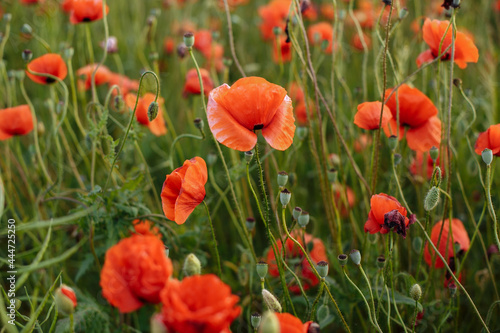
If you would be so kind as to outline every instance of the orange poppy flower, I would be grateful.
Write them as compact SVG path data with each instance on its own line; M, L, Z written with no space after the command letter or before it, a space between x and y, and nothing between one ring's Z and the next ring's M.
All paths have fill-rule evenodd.
M309 321L303 324L300 319L288 313L274 313L278 319L280 328L280 333L307 333L312 322L313 321Z
M285 36L280 36L279 39L279 51L276 41L273 41L273 61L278 64L281 60L283 63L290 62L292 58L292 46L291 42L287 42L287 37Z
M14 136L26 135L32 131L34 127L32 114L30 109L28 105L20 105L20 106L9 108L4 109L0 109L0 141L6 140Z
M470 244L470 240L467 232L461 220L454 218L451 223L452 233L451 237L449 232L450 228L449 219L446 219L444 223L440 221L433 226L431 233L431 239L433 243L438 249L439 253L448 261L454 256L454 245L457 244L460 246L460 251L468 251ZM434 253L434 249L427 243L424 249L424 259L429 266L432 266L431 251L435 258L434 265L435 268L440 268L444 267L443 261ZM441 239L439 242L439 248L437 244L442 227Z
M120 87L120 91L122 96L126 96L130 91L138 91L139 89L139 81L137 80L132 80L127 77L127 76L115 73L110 72L108 78L108 82L109 87L116 85ZM113 94L117 94L117 90L113 90ZM96 72L96 76L97 78L97 74Z
M137 103L137 108L135 114L137 121L141 124L147 126L152 133L157 136L165 135L167 133L167 129L164 121L162 109L163 100L162 98L158 98L157 102L159 105L158 115L153 121L149 121L148 114L148 109L150 105L155 99L155 94L151 93L147 93L140 97ZM135 106L137 97L135 94L128 93L125 97L125 102L130 109L133 110Z
M274 33L274 28L277 27L281 28L281 31L284 31L286 27L286 22L291 4L291 0L273 0L265 6L260 6L258 10L260 16L262 20L260 27L261 32L263 39L268 40L272 40L275 38Z
M359 104L357 108L357 112L354 118L354 124L363 129L370 130L379 129L380 113L382 109L382 104L379 100L374 102L366 102ZM382 115L382 127L386 126L386 125L392 118L391 111L387 105L384 105Z
M205 161L199 157L195 157L185 161L182 167L175 169L171 174L167 175L162 190L161 196L163 209L165 216L169 219L174 221L178 224L183 224L196 207L204 200L206 194L205 189L205 185L207 181L207 170Z
M61 56L57 54L49 53L34 59L28 64L26 73L29 78L33 81L40 84L50 84L56 82L56 80L52 78L37 75L29 73L28 69L33 72L52 75L62 80L64 80L67 75L67 67L64 61Z
M76 74L84 80L78 80L78 87L81 89L88 90L91 88L91 84L92 74L96 68L97 64L91 64L77 70ZM96 86L104 84L109 82L111 78L113 73L104 65L100 65L98 68L96 73L94 77L95 83Z
M384 193L380 193L372 196L370 200L371 209L367 220L364 227L365 232L372 234L379 232L382 234L387 234L393 227L395 232L396 232L405 238L407 230L414 221L415 216L411 215L409 219L407 216L407 210L401 205L397 199Z
M432 146L439 147L441 140L441 122L437 117L438 110L427 96L416 88L412 88L405 84L402 84L386 103L387 107L391 110L392 118L386 125L384 129L386 136L396 135L397 131L397 107L399 103L399 121L400 125L399 132L399 140L403 137L405 132L403 126L409 127L406 134L407 143L410 149L424 152L429 151ZM393 89L391 88L386 90L385 95L385 99L389 96ZM398 101L395 97L398 96Z
M188 71L186 75L186 79L183 94L184 97L186 97L190 94L201 94L201 89L198 76L197 70L195 68ZM202 78L204 93L207 97L209 95L210 91L212 91L214 87L213 81L211 80L209 71L205 69L201 68L200 73Z
M207 109L207 115L210 128L213 134L218 141L229 148L241 151L250 151L257 142L256 130L262 130L262 134L271 147L278 150L285 150L292 144L295 130L292 102L284 88L270 83L261 77L247 77L236 81L231 87L226 84L221 85L210 93Z
M338 184L333 184L333 199L337 208L340 212L341 216L344 217L348 215L350 209L354 206L356 199L354 192L351 188L347 186L345 187Z
M300 2L301 7L302 15L303 18L308 20L313 21L317 20L318 14L318 13L315 7L311 2L307 2L303 0L303 1Z
M77 24L90 22L102 19L103 17L103 5L102 0L73 0L72 2L70 16L70 22L73 24ZM106 15L109 11L109 6L106 5L106 9L105 7Z
M333 26L329 23L325 22L321 22L316 24L312 25L308 28L308 37L311 43L315 45L322 45L323 41L327 41L328 44L324 52L331 55L333 48L332 44L333 40Z
M161 240L155 236L146 236L135 234L127 238L123 239L117 244L108 249L106 253L104 265L101 272L100 279L100 285L103 291L103 295L108 301L112 305L118 308L120 312L125 313L131 312L140 308L144 302L155 303L160 303L160 293L164 288L173 272L173 268L170 259L166 257L165 247Z
M69 13L71 12L73 3L74 0L64 0L61 5L62 8L64 12Z
M355 33L352 38L351 43L351 44L356 50L360 51L364 51L362 40L358 33ZM371 48L371 39L367 34L363 32L362 35L367 48L369 51Z
M211 49L212 43L212 32L208 30L199 30L194 34L194 38L195 42L193 46L195 49L199 51L203 54L209 53Z
M166 37L164 41L164 50L166 54L173 54L174 50L175 50L175 42L173 38L171 37Z
M423 26L423 40L429 45L430 49L421 53L418 57L416 62L419 67L426 62L430 62L451 45L452 39L452 28L450 27L447 32L441 47L441 52L439 48L441 40L445 34L446 30L449 25L449 21L443 21L426 19ZM479 56L478 50L471 38L462 32L456 31L454 60L458 67L462 69L467 67L468 62L477 63ZM451 48L442 58L442 60L449 60L451 56Z
M162 309L162 319L169 332L198 333L229 332L229 327L233 320L238 317L241 312L241 308L237 305L239 297L232 294L229 286L224 283L215 275L211 274L205 275L196 275L184 278L182 281L174 280L169 281L165 288L161 293Z
M308 122L307 110L306 103L306 97L302 89L296 82L292 82L289 87L289 94L294 104L295 115L299 124L304 127ZM314 118L314 110L312 101L308 98L307 101L309 108L309 118Z
M317 285L319 281L310 266L307 260L300 249L289 237L286 242L286 257L285 259L301 280L304 290L307 290ZM322 261L328 261L324 244L319 238L315 238L311 235L306 233L304 237L306 245L303 244L301 234L295 230L291 235L306 249L310 249L309 253L311 260L315 263ZM267 262L269 266L269 274L278 278L279 274L273 250L270 248L267 254ZM296 294L301 293L299 286L292 281L288 286L289 290ZM282 243L280 240L277 245L277 249L280 253L282 248Z
M372 29L379 17L382 10L385 10L381 20L381 24L385 25L388 19L389 13L389 6L380 6L376 9L373 2L364 0L358 3L358 8L353 12L355 17L358 21L359 25L363 28L368 29ZM354 25L354 22L351 17L348 17L348 22L350 25Z
M153 222L146 220L135 219L132 223L136 234L140 234L146 236L154 236L159 238L161 240L162 236L158 227L154 226Z
M479 135L475 144L475 152L480 155L484 149L488 148L492 150L493 155L500 156L500 124L495 125L491 125L485 132L483 132Z

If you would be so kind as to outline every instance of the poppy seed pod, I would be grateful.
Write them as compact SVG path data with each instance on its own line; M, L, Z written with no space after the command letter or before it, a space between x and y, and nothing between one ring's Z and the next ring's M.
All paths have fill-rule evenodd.
M199 275L201 272L201 263L199 259L192 253L186 257L186 258L184 262L183 269L184 275L187 276Z
M287 184L288 178L288 173L287 173L283 171L279 171L277 177L277 182L279 187L283 187Z
M262 292L263 299L270 310L274 311L275 312L280 312L283 310L282 309L281 305L277 299L272 293L265 289L263 289Z
M261 321L262 318L260 314L258 313L253 313L251 316L251 322L252 326L256 331L259 328Z
M196 128L202 130L204 126L204 123L202 119L201 118L197 118L194 120L194 124Z
M361 254L359 250L355 249L353 249L350 253L349 255L351 259L354 263L355 264L359 266L361 263Z
M379 255L381 256L377 257L377 264L378 268L383 269L385 266L386 260L384 255Z
M187 32L189 33L185 33L184 36L183 40L185 45L188 49L191 49L193 46L195 42L195 38L193 33L191 32Z
M74 310L77 305L77 301L76 296L73 289L63 284L56 290L55 295L55 301L58 311L64 315L68 315L74 312Z
M421 298L422 294L422 290L419 284L413 284L409 291L410 296L413 300L417 301Z
M334 168L333 168L328 171L328 179L330 183L336 183L338 179L338 171Z
M273 28L273 33L275 36L279 36L281 33L281 28L277 26Z
M27 49L22 52L22 58L25 62L29 62L32 59L33 55L32 51Z
M388 139L388 145L390 149L394 151L397 147L398 139L395 135L391 135Z
M250 163L252 159L254 154L253 150L249 151L247 151L244 153L245 159L247 163Z
M245 222L247 230L250 231L252 231L255 227L255 219L251 217L250 217L248 218L247 218Z
M12 18L12 14L8 13L7 13L3 15L3 18L6 23L9 23L10 22Z
M268 272L268 265L266 262L262 261L261 261L256 264L256 270L261 280L264 280Z
M439 149L437 147L433 146L433 148L432 146L429 152L429 154L434 163L435 163L439 155Z
M155 101L154 101L150 103L150 104L147 111L148 118L150 122L157 118L157 114L158 116L159 107L158 103Z
M450 292L450 295L451 297L455 297L457 291L457 287L454 281L453 281L448 284L448 288Z
M319 274L323 280L328 275L329 267L328 263L325 261L321 261L319 262L318 262L316 267Z
M342 254L338 255L338 260L341 266L345 266L348 260L348 256L345 254Z
M169 256L169 249L166 245L165 247L165 252L167 259Z
M293 211L292 216L294 220L298 220L298 219L302 213L302 209L299 207L295 207Z
M318 323L314 322L312 322L312 324L311 322L307 331L307 333L320 333L320 327Z
M394 154L394 164L395 166L399 165L402 159L402 156L399 154Z
M303 228L304 228L308 225L310 218L310 216L308 212L306 211L302 211L301 215L298 218L298 224Z
M425 198L424 203L424 208L426 211L430 211L434 209L437 205L439 201L440 197L440 193L439 189L435 186L433 186L428 192Z
M491 149L487 148L483 150L481 154L483 160L485 164L489 166L492 162L493 158L493 154Z
M273 311L265 311L263 318L262 316L262 321L259 329L259 333L280 333L280 324L278 319L276 315Z
M215 164L217 160L217 155L211 152L207 154L207 156L206 161L209 166L211 166Z
M287 206L291 199L291 192L289 191L286 188L280 192L280 198L281 204L285 207Z

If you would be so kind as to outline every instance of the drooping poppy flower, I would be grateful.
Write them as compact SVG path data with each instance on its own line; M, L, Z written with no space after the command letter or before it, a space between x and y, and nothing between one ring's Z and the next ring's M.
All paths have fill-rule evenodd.
M92 74L96 68L97 64L91 64L77 70L76 75L83 78L83 80L78 80L78 87L84 90L88 90L91 88L91 84ZM95 83L96 86L104 84L109 83L112 76L112 72L104 65L100 65L98 68L96 73L94 77Z
M475 144L475 152L481 156L482 151L487 148L492 150L493 155L500 156L500 123L495 125L491 125L485 132L483 132L479 135Z
M148 220L146 220L134 219L132 223L134 227L135 233L140 234L146 236L154 236L159 238L161 240L162 236L158 227L154 226L152 222Z
M319 281L301 250L289 237L286 242L286 257L285 259L290 268L295 271L301 282L305 291L317 285ZM317 263L321 261L328 261L324 244L319 238L315 238L311 235L306 233L304 237L306 244L303 244L302 238L300 232L294 231L292 235L303 247L308 253L313 263ZM273 250L270 248L267 254L267 262L269 266L269 275L276 277L280 276ZM297 294L301 292L299 287L293 280L288 286L289 290ZM277 245L277 250L282 254L282 243L280 240Z
M70 21L72 24L76 24L92 22L103 18L103 5L102 0L73 0L72 2L70 16ZM109 11L109 6L106 5L106 9L105 7L106 15Z
M137 103L137 108L135 114L137 121L141 124L147 126L152 133L157 136L165 135L167 132L167 128L166 128L162 110L163 100L162 98L158 98L157 102L159 106L157 117L153 121L149 121L148 114L148 109L150 105L155 99L156 95L152 93L145 93L142 97L138 97L134 94L130 93L125 96L125 102L130 109L133 110L136 104L136 99L139 98L139 100Z
M367 34L363 32L362 35L362 39L358 33L354 34L351 41L351 45L357 50L360 51L364 51L363 43L362 40L363 40L366 46L367 50L371 50L371 43L372 45L371 39Z
M161 196L163 209L165 216L169 219L174 221L178 224L183 224L196 207L205 199L205 185L207 181L207 169L205 161L199 157L195 157L185 161L182 167L177 168L171 174L167 175L162 190Z
M400 125L399 132L399 140L404 136L404 126L410 127L406 133L406 137L409 148L413 150L425 152L430 150L434 146L439 147L441 140L441 122L437 116L438 110L429 98L416 88L412 88L405 84L402 84L386 103L392 114L392 119L388 122L384 128L386 136L396 135L397 131L397 111L399 105L399 121ZM386 90L384 99L387 98L391 93L393 89L391 88Z
M358 136L354 142L354 146L353 144L354 150L358 153L360 153L366 149L372 142L372 136L368 135L363 133Z
M4 109L0 109L0 141L6 140L14 136L26 135L32 131L34 127L32 114L30 109L28 105L20 105L20 106L9 108Z
M419 67L423 64L431 61L450 46L452 42L452 26L446 31L449 25L449 21L443 21L426 19L423 26L423 38L430 48L419 55L416 62ZM454 60L458 67L462 69L466 68L468 62L477 63L479 56L478 50L472 39L462 32L456 31ZM442 56L442 60L449 60L451 57L451 49ZM440 50L440 46L443 36L445 36Z
M294 104L294 109L295 115L299 125L304 126L308 123L307 106L309 107L309 118L314 118L314 108L313 103L310 99L306 99L306 97L301 87L296 82L292 82L289 87L288 92L289 90L289 95L292 100Z
M450 224L447 218L444 222L440 221L433 226L431 233L431 239L433 243L438 249L439 253L448 261L454 256L454 247L457 243L461 251L468 251L470 244L470 240L467 232L461 220L454 218L451 223L451 227L452 231L450 236ZM427 243L424 249L424 259L429 266L432 266L431 253L434 255L434 268L440 268L444 267L444 263L442 261L435 253L434 249ZM437 246L441 229L442 227L441 239L439 242L439 246Z
M280 329L279 333L307 333L312 321L307 321L309 322L304 323L298 318L288 313L274 313L279 321Z
M279 49L276 41L273 41L273 60L275 63L284 62L282 63L290 62L292 58L292 46L291 42L287 42L287 37L285 36L280 36L279 39Z
M117 244L108 249L106 253L104 265L101 272L100 279L100 285L103 291L103 295L108 301L112 305L118 308L120 312L125 313L131 312L140 308L145 302L156 303L160 303L160 293L169 282L169 277L172 275L173 269L170 259L166 256L165 247L161 240L155 236L147 236L135 234L127 238L123 239Z
M397 199L384 193L380 193L372 196L370 202L371 209L364 227L364 231L373 234L379 232L382 234L387 234L393 227L395 232L396 232L405 238L407 230L411 224L415 221L415 216L411 215L409 219L407 216L407 210L401 205Z
M382 108L382 104L379 100L374 102L366 102L359 104L357 108L357 112L354 118L354 124L363 129L370 130L379 129L380 115ZM386 125L392 118L391 111L387 105L384 105L382 115L382 127L386 126Z
M323 51L328 54L331 54L333 50L333 27L330 23L326 22L322 22L312 25L308 29L308 37L310 42L314 45L320 46L325 42L329 43Z
M260 16L262 20L260 27L261 33L264 40L272 40L275 38L274 33L274 28L276 27L281 28L281 31L285 31L287 19L291 3L291 0L273 0L264 6L260 6L258 10Z
M333 198L334 202L342 217L344 217L348 215L350 209L354 206L356 199L354 192L351 188L347 186L345 187L338 184L333 184Z
M250 151L257 142L256 130L262 130L262 134L271 147L278 150L285 150L292 144L295 130L292 102L284 88L270 83L261 77L247 77L236 81L231 87L226 84L221 85L210 93L207 109L207 115L210 128L213 134L218 141L229 148L241 151Z
M60 55L51 53L49 53L34 59L28 64L26 73L29 78L33 81L40 84L50 84L56 82L56 80L52 78L32 74L28 71L36 72L34 73L48 74L52 75L62 80L64 80L67 75L67 68L66 64Z
M183 96L186 97L190 94L201 94L201 89L197 71L195 68L189 70L186 75L186 78L183 92ZM200 71L201 76L205 95L208 96L211 90L213 90L214 86L212 79L210 78L210 74L208 70L201 68Z
M174 280L169 281L165 288L161 293L162 309L162 319L169 332L198 333L229 332L229 327L233 320L238 317L241 312L241 307L237 306L239 300L238 296L232 294L230 287L224 283L215 275L211 274L205 275L194 275L183 279L182 281Z
M126 96L131 91L138 91L139 89L139 81L137 80L132 80L127 77L127 76L115 73L110 72L108 78L108 82L109 87L116 85L121 88L120 89L120 93L121 91L122 96ZM113 90L113 94L117 94L117 90ZM97 74L96 72L96 76L97 78Z

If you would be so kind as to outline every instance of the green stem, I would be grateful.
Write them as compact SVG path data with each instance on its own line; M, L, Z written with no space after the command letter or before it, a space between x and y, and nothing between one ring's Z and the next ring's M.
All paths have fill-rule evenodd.
M490 214L493 221L494 226L494 230L495 240L497 246L500 250L500 243L499 234L498 223L494 207L492 202L491 195L491 164L489 164L488 166L487 164L486 179L485 190L486 194L486 198L488 205L488 210Z
M381 331L380 327L377 321L376 314L374 299L374 298L370 282L361 264L358 266L366 282L367 283L371 298L372 307L373 317L373 321L374 323L378 328Z
M217 261L219 276L222 280L222 273L220 259L217 242L215 234L212 220L210 214L208 206L206 203L205 199L203 202L206 210L210 225L214 246L215 253Z

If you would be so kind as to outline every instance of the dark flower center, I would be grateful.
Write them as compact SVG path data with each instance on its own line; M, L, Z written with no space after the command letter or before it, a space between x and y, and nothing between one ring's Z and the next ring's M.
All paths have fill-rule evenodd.
M253 129L254 131L263 129L264 128L264 124L256 124Z

